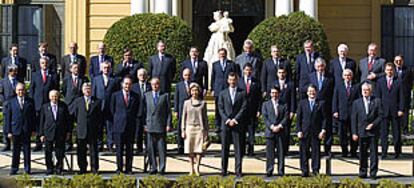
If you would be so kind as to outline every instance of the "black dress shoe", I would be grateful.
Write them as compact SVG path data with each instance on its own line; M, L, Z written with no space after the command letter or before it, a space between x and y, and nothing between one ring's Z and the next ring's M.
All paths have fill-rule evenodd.
M376 175L371 175L370 178L372 180L376 180L377 179Z
M221 176L225 177L226 176L229 174L226 172L221 172Z
M160 171L159 173L161 176L165 175L165 172L164 171Z
M242 174L240 173L236 173L236 177L239 178L243 177L242 176Z
M309 177L309 173L302 173L301 176L304 177Z
M128 175L133 175L133 172L131 171L126 171L125 174Z
M148 172L150 173L148 174L152 175L157 174L157 173L156 169L155 171L153 170Z
M47 170L46 173L46 175L52 175L54 173L53 170Z
M119 175L121 174L121 171L120 170L116 170L116 174Z
M42 146L40 145L36 145L33 150L33 152L37 152L42 150Z
M387 155L382 155L381 158L382 159L384 160L387 159Z
M266 177L272 177L272 173L266 173Z
M394 159L395 159L399 158L400 154L401 153L396 153L394 157Z
M11 171L9 174L10 176L18 174L17 173L17 171Z
M365 174L359 174L358 177L361 178L366 178L368 176Z
M62 175L63 174L62 170L56 170L56 175Z

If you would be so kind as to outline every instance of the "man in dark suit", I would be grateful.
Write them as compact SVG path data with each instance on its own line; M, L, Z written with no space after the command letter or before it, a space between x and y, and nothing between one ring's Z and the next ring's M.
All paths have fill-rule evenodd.
M111 102L111 110L113 117L113 131L116 148L117 173L125 172L127 174L132 174L133 152L133 145L135 133L136 123L136 119L139 108L140 103L140 99L139 95L131 91L133 80L131 77L127 76L122 79L122 87L121 91L116 92L112 95ZM123 171L124 163L123 156L124 158L124 149L125 151L125 171Z
M228 76L228 81L229 87L221 91L219 97L218 103L219 113L221 117L222 122L221 123L221 137L222 151L221 149L222 167L221 172L222 176L227 176L229 153L230 145L233 141L234 148L235 162L235 172L237 177L241 177L242 173L242 165L243 151L242 147L243 141L244 126L243 117L246 113L247 107L246 93L242 89L237 87L238 79L238 73L231 72Z
M248 135L247 140L247 156L254 156L254 150L255 134L258 123L258 118L260 115L260 107L262 99L260 86L260 82L253 76L253 65L250 63L246 63L243 68L243 74L242 79L239 80L238 84L238 88L244 90L246 94L247 103L247 107L243 124L246 126L244 132L242 136L244 137L247 130ZM242 138L244 142L247 139ZM243 146L243 151L245 149ZM242 152L243 154L246 152Z
M347 45L345 44L339 44L337 48L338 55L339 56L333 59L332 59L329 66L330 70L329 72L333 75L335 83L335 86L338 82L338 84L342 84L343 82L343 71L346 69L350 69L355 75L357 66L355 60L352 59L348 57L348 53L349 49Z
M368 51L367 49L368 56L360 60L359 65L360 81L361 83L367 80L374 81L374 82L379 78L384 75L384 68L385 62L386 60L377 56L377 44L373 43L372 43L368 45Z
M87 78L81 75L79 75L79 64L71 64L71 74L66 76L63 81L62 86L62 94L64 97L64 101L67 105L71 116L67 119L70 119L71 131L74 126L75 119L74 116L74 100L79 97L82 96L82 87L83 83L89 82ZM67 144L66 142L66 150L68 151L72 149L72 139L69 139Z
M332 99L334 87L334 82L333 78L326 70L326 65L325 60L321 58L317 58L314 63L315 68L315 72L310 73L309 78L309 83L313 85L317 86L317 99L324 102L324 108L329 116L326 116L324 119L326 122L325 132L326 131L324 142L324 150L326 155L332 157L331 148L333 141L333 135L332 116L330 116L332 109Z
M148 76L147 75L147 71L143 68L142 68L138 70L137 74L138 82L133 84L132 89L132 91L140 95L140 104L144 104L145 100L145 94L147 91L151 91L151 85L147 80ZM144 106L145 105L140 105L140 107L136 122L137 122L135 137L136 141L137 149L136 153L138 154L143 152L144 131L144 128L146 124L146 114L144 114Z
M293 118L296 112L296 89L294 85L294 82L286 78L287 74L286 68L285 70L284 67L279 67L277 70L277 75L278 79L275 81L274 86L277 86L280 90L278 99L280 103L286 105L286 107L288 112L288 116L286 124L283 129L284 135L282 138L283 139L284 147L284 155L288 155L290 142L291 138L290 133L291 135L291 124L293 120Z
M241 54L235 58L235 62L239 67L240 77L244 76L243 75L241 70L243 70L245 66L246 63L250 63L252 66L252 75L255 79L259 80L261 79L260 74L262 70L262 63L261 58L254 50L254 45L252 40L248 39L244 41L242 54Z
M0 81L0 101L3 106L3 110L6 107L8 100L16 96L16 92L15 94L17 83L21 81L16 77L18 72L18 67L15 65L10 65L7 67L8 71L8 76L4 78ZM4 123L3 128L3 142L6 146L1 150L4 151L9 151L10 149L10 139L8 139L6 132L6 127ZM7 115L7 111L3 111L3 116L6 117Z
M71 74L70 67L71 64L79 64L79 75L84 76L86 76L86 70L87 64L86 59L84 56L77 53L78 49L78 46L76 42L71 42L69 47L70 51L70 54L68 54L62 57L61 66L61 70L63 74L63 77L65 77Z
M286 104L280 103L279 97L280 95L280 89L278 86L274 86L270 91L271 99L263 103L262 109L263 119L266 126L265 130L266 142L266 176L271 177L273 173L275 156L275 149L277 149L278 169L278 175L283 176L284 174L284 160L285 154L284 149L284 145L289 143L284 142L283 137L284 137L284 133L283 129L288 125L289 112L287 108Z
M49 95L50 90L59 90L59 81L58 77L56 73L52 72L47 69L48 65L48 58L42 57L40 61L41 70L32 74L32 77L29 92L30 97L34 99L35 109L36 109L37 119L36 124L40 123L39 122L40 116L40 111L43 104L50 102ZM38 134L36 140L36 145L33 151L38 151L42 149L42 144L40 141L40 137ZM37 125L37 130L39 129L39 125Z
M401 121L404 114L404 109L405 105L404 101L403 82L395 74L395 65L392 63L387 63L385 66L385 75L377 80L376 87L376 91L375 96L382 100L383 112L383 119L380 132L381 136L382 157L384 160L387 156L388 146L388 139L389 127L391 124L394 147L395 154L395 158L398 158L401 153L402 146L401 135Z
M157 78L152 78L151 83L152 91L145 93L145 107L144 111L146 115L146 125L145 129L148 133L147 137L148 149L149 160L151 165L149 173L153 174L157 173L157 154L158 152L159 163L159 167L158 171L162 176L165 172L166 164L166 133L170 131L172 122L170 102L169 98L169 94L160 92L160 80Z
M218 50L219 61L214 62L212 65L211 86L211 94L214 96L215 100L215 121L216 131L218 134L221 130L221 125L222 123L221 116L219 113L218 102L219 96L222 90L226 89L228 86L227 79L230 72L236 72L237 74L238 69L236 64L231 61L226 59L227 55L227 50L223 48L222 48Z
M18 55L18 45L16 44L12 44L10 48L10 56L8 56L3 58L2 57L0 69L1 68L0 72L0 76L3 78L7 77L8 71L7 67L10 65L16 65L18 68L17 78L22 81L25 79L26 75L27 67L27 63L26 59L23 58Z
M59 100L59 92L56 90L51 90L49 93L49 98L50 102L46 103L41 106L40 119L40 126L39 130L40 140L45 143L45 159L47 171L46 174L49 175L55 172L59 175L63 173L63 160L65 153L65 140L68 140L70 137L70 127L68 119L69 113L67 105L63 102ZM53 164L52 153L55 152L56 164Z
M378 137L382 119L382 107L380 99L376 98L372 95L372 85L368 83L362 83L362 97L354 101L352 107L351 123L352 131L352 137L354 141L359 141L359 152L360 150L359 161L360 165L359 172L359 177L364 178L367 176L368 158L368 148L370 151L370 174L371 178L375 179L378 169Z
M133 79L133 82L136 82L136 79L134 78L137 74L137 70L141 68L143 68L143 64L140 62L134 59L133 58L133 53L131 49L127 48L126 47L123 51L123 58L122 62L116 65L114 73L114 77L118 79L120 81L127 75Z
M199 51L197 47L192 47L191 46L189 56L190 54L190 59L188 60L183 61L181 67L181 74L179 75L182 75L182 71L188 67L191 71L191 82L195 82L199 84L202 87L203 91L202 95L206 95L208 88L208 67L207 62L199 58Z
M80 173L82 174L86 173L87 165L87 145L89 149L91 168L92 173L98 173L99 163L97 141L97 131L96 131L101 124L102 117L101 108L101 101L95 97L92 96L91 87L91 83L83 83L82 88L83 96L78 97L74 102L74 115L76 119L77 127L76 126L77 138L77 143L78 165L80 169Z
M9 139L13 140L13 148L11 169L10 174L15 175L19 169L20 157L20 152L23 146L24 164L24 169L25 173L30 174L31 170L30 165L31 160L30 151L30 138L34 130L35 112L33 100L31 98L25 97L25 85L22 83L18 83L16 86L16 90L17 96L10 99L5 108L3 108L6 112L4 117L6 130L6 133Z
M175 57L169 54L165 53L166 47L165 43L163 41L159 41L157 44L157 48L158 52L157 54L150 57L149 60L149 64L150 66L149 71L151 79L156 77L160 79L161 89L161 93L165 93L165 92L169 93L171 89L171 84L175 76L176 70L176 62Z
M101 65L102 74L99 75L93 78L92 83L92 96L97 98L97 99L101 100L101 110L103 114L103 120L101 125L97 128L98 134L98 147L103 151L103 129L106 129L106 144L109 151L112 152L113 146L113 120L112 115L110 111L110 105L112 94L118 90L118 85L116 79L112 77L110 73L111 67L111 62L105 60Z
M93 56L90 58L89 73L90 78L93 78L97 76L102 73L101 66L101 65L104 61L108 61L111 63L111 67L113 67L113 58L110 56L106 54L106 47L104 43L102 42L98 44L98 55ZM111 73L112 75L112 72Z
M55 55L49 53L48 50L48 43L46 42L43 42L39 43L39 49L38 47L39 52L40 53L36 54L34 58L31 62L31 72L36 72L41 69L40 66L40 61L39 61L41 57L45 57L49 58L48 70L52 72L58 73L57 72L57 59Z
M304 42L304 53L297 56L296 59L296 75L295 84L298 88L299 99L303 99L307 98L307 87L309 82L308 79L310 73L315 72L314 63L317 58L322 56L318 53L319 52L314 51L313 42L310 40L308 40Z
M299 141L300 151L300 165L302 173L302 177L306 177L309 176L309 166L308 161L310 157L312 160L312 171L315 176L319 173L320 165L320 142L325 136L326 132L325 128L326 126L326 122L324 118L329 115L325 112L325 108L324 101L317 100L317 86L309 85L307 91L308 98L300 101L298 105L297 114L297 128Z
M404 114L402 117L401 125L404 134L408 133L408 123L409 111L411 104L411 92L413 84L414 78L414 69L409 67L405 65L404 61L404 57L402 55L398 55L394 57L394 64L396 68L395 73L400 80L402 80L403 89L404 95Z
M178 154L184 154L184 140L181 136L181 130L182 112L185 100L186 100L191 97L190 96L190 88L189 90L191 75L191 70L187 68L183 70L183 76L182 74L183 81L181 81L176 84L176 88L174 98L174 108L175 116L176 116L178 120L177 132L177 138Z
M284 77L288 80L292 80L291 73L291 69L289 61L280 55L280 51L276 45L272 45L274 46L271 46L271 58L265 60L262 70L261 75L261 87L263 94L264 97L268 95L266 93L270 91L278 77L277 73L279 68L283 68L284 69L286 73L286 77Z
M353 82L353 73L351 69L344 69L342 75L343 73L343 81L336 84L334 91L332 102L332 107L333 117L336 122L338 126L338 131L339 139L342 151L342 157L347 157L348 153L348 144L350 145L350 149L351 157L355 158L357 150L358 143L352 140L351 127L351 117L352 103L358 98L360 93L359 90L360 85Z

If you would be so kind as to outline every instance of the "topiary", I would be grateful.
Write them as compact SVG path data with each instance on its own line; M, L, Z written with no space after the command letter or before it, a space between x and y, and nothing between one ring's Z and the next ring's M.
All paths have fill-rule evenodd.
M192 42L192 31L189 25L181 19L177 17L164 14L143 13L145 14L136 14L132 16L127 16L116 22L109 28L104 38L104 42L107 46L107 52L113 56L115 63L119 63L121 61L123 54L123 49L127 47L131 49L134 53L134 58L142 62L147 68L148 57L156 53L156 43L162 39L167 45L167 53L174 55L177 61L180 62L186 58L190 46Z
M306 15L302 12L294 12L290 14L277 17L271 17L264 20L254 28L248 36L248 38L254 41L256 50L260 52L263 58L270 58L270 47L273 45L277 45L282 55L292 62L294 62L297 55L303 52L303 43L308 39L312 40L315 50L321 52L324 58L328 60L330 59L330 52L327 38L321 23L314 19Z

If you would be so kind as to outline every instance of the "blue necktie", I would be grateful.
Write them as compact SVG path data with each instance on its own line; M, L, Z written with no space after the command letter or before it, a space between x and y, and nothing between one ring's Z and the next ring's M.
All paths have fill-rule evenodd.
M154 104L157 105L158 104L158 100L159 98L158 93L155 93L154 98Z
M310 101L310 107L311 111L313 111L314 103L314 101Z

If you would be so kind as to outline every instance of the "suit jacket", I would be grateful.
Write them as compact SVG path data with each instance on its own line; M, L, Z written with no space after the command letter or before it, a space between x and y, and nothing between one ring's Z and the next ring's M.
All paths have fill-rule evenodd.
M78 80L76 84L74 84L72 77L72 75L68 75L68 76L64 78L62 86L62 94L64 97L64 102L68 105L70 113L73 114L73 108L72 104L74 100L78 97L83 96L82 87L83 83L89 82L88 81L88 79L86 77L78 76Z
M40 115L40 126L39 135L41 136L45 136L46 140L48 141L52 141L57 140L64 141L68 132L69 133L72 131L69 119L69 113L67 105L64 102L60 101L58 103L58 107L57 118L55 119L53 115L51 104L49 102L45 104L42 105Z
M253 52L250 56L246 53L244 52L235 58L235 62L238 66L240 75L238 76L242 77L242 72L243 68L246 63L251 63L253 67L253 72L252 77L257 78L255 79L259 80L261 79L260 75L262 68L263 64L261 60L261 58L258 54Z
M58 77L55 73L51 72L48 73L47 78L45 83L43 83L42 73L40 72L36 72L32 74L32 78L29 91L29 95L34 99L35 107L36 111L40 111L42 105L49 102L49 92L54 89L59 91L59 82Z
M161 93L168 92L170 92L171 88L171 84L173 81L175 76L176 70L176 61L174 57L172 55L168 54L164 54L163 62L161 62L159 57L157 53L156 55L151 56L149 59L149 66L150 64L149 73L151 78L157 77L160 79L160 83Z
M145 106L144 111L146 115L146 123L147 129L149 133L164 133L166 132L166 128L167 126L172 127L172 120L171 109L170 105L169 94L166 93L162 94L160 92L159 96L158 103L154 105L153 91L148 91L150 92L145 93Z
M174 112L179 112L177 113L181 116L183 108L184 102L186 100L190 98L191 96L189 92L188 93L185 85L185 81L181 81L176 84L176 88L174 98ZM190 86L190 82L186 82L188 83L188 87Z
M197 60L198 64L196 71L196 72L194 75L193 67L190 59L183 61L181 67L180 76L181 80L183 80L182 75L183 70L187 68L189 68L191 71L191 82L195 82L199 84L204 90L208 90L208 67L207 62L201 59Z
M333 78L329 73L325 72L321 90L320 89L317 93L317 99L320 100L324 100L326 105L330 106L332 103L332 99L334 87L334 82ZM317 88L319 87L317 75L317 72L314 72L309 75L309 82L314 85L318 87ZM328 109L326 110L331 110L329 109Z
M19 80L24 80L26 76L27 66L27 60L21 57L18 57L17 60L16 64L18 68L18 72L17 76ZM2 78L4 78L8 76L8 69L7 67L12 64L12 58L11 56L7 56L7 57L2 58L1 63L1 69L0 73Z
M143 68L143 64L141 62L134 60L132 60L126 68L121 61L118 65L116 65L114 73L114 77L120 80L127 75L130 75L133 79L134 82L138 81L136 79L137 71L141 68Z
M98 134L97 135L97 130L101 128L100 127L103 117L101 111L101 107L100 100L95 97L91 97L89 107L87 111L86 107L86 103L85 98L86 97L82 96L77 98L74 102L74 114L76 118L77 127L76 128L77 134L77 138L80 139L85 139L88 137L97 138Z
M3 104L3 108L6 105L8 100L15 96L16 96L15 89L12 84L9 78L7 77L0 80L0 102ZM16 82L18 82L17 78L16 77Z
M318 57L322 57L321 56L318 52L313 52L311 55L310 60L310 64L307 63L307 61L306 54L304 53L301 54L296 57L296 78L295 80L296 84L294 85L298 86L299 90L299 92L306 92L308 83L308 77L310 73L315 72L314 63L314 62Z
M117 82L114 77L108 76L108 82L106 87L104 84L104 79L102 74L99 75L93 78L92 83L92 96L96 97L97 99L101 100L101 111L107 116L111 116L110 109L110 105L112 94L118 90L118 86ZM111 120L113 119L109 118L107 118Z
M274 82L274 86L275 85L282 89L281 90L279 97L279 101L281 104L285 104L288 111L289 112L296 112L296 89L294 85L294 82L292 81L285 80L285 85L284 83L283 89L280 85L279 79ZM270 90L268 90L268 93L270 93Z
M326 122L325 117L329 117L327 116L331 114L327 114L325 108L324 101L322 101L316 100L313 109L311 111L309 99L305 99L300 101L298 105L296 122L297 124L297 130L298 132L302 132L304 136L312 136L316 135L320 133L323 128L324 130L326 126Z
M280 58L278 67L274 62L273 59L269 58L270 59L265 60L262 70L261 75L261 86L262 92L269 91L273 85L276 79L277 80L278 79L277 72L277 71L279 67L283 67L287 72L286 78L289 80L292 80L291 71L291 66L288 60L283 58Z
M383 107L383 113L384 117L392 116L393 117L397 117L398 115L397 116L398 111L404 111L405 104L404 102L404 98L403 85L402 80L398 79L398 77L394 76L392 82L391 89L388 89L386 76L383 76L377 80L375 96L381 99Z
M335 86L332 103L332 113L337 113L338 111L339 115L338 119L343 121L345 120L349 120L351 116L352 112L352 105L354 101L360 97L360 84L351 83L351 86L349 95L347 95L347 90L344 80L342 83L338 82L336 86Z
M16 136L20 135L24 135L30 137L31 133L35 130L34 124L36 115L35 112L34 103L32 99L28 97L24 97L24 102L23 109L21 109L17 97L12 97L9 101L4 110L7 113L4 113L5 117L4 116L6 134L9 133Z
M409 109L411 105L411 92L413 84L414 78L414 69L406 66L405 65L401 67L401 72L398 71L400 70L396 70L395 72L399 79L402 80L403 84L404 100L406 110L407 109Z
M217 61L212 64L212 68L211 85L211 90L214 91L214 96L217 97L219 96L221 91L228 87L227 79L230 72L233 72L238 73L238 70L237 65L230 60L226 60L226 64L224 72L223 70L219 60Z
M238 89L239 88L245 91L246 95L247 103L246 115L249 117L255 117L258 111L259 112L261 111L260 107L262 103L262 95L261 91L260 84L259 80L254 77L251 77L250 91L251 92L247 93L246 84L244 77L240 77L238 85Z
M71 58L70 54L68 54L64 56L63 55L61 65L61 69L63 73L63 77L66 77L67 75L71 75L70 66L72 62L71 63ZM79 64L79 75L84 76L86 76L86 70L87 64L86 59L83 55L77 54L76 55L76 62L74 62Z
M343 70L340 62L339 57L335 57L337 58L332 59L330 63L329 70L330 74L332 74L334 78L335 84L337 83L341 83L343 80L342 76ZM350 58L346 57L345 64L345 69L349 69L352 70L354 77L354 81L356 77L357 79L357 74L356 70L357 66L355 60L354 60Z
M124 133L131 134L133 135L132 131L135 132L137 114L139 109L140 101L139 95L133 92L129 92L129 94L128 105L125 104L123 90L119 90L121 91L116 92L112 95L110 108L113 116L113 132L116 133Z
M234 119L239 123L233 127L233 129L240 130L244 130L243 123L244 118L246 118L242 116L246 115L247 105L246 95L245 91L240 88L237 88L234 101L234 104L232 104L231 96L230 93L229 88L227 88L220 92L218 104L219 112L219 113L222 119L222 124L221 128L224 132L225 131L231 128L229 126L225 124L226 121L230 119Z
M367 80L367 76L368 76L370 72L372 72L376 74L376 80L380 77L384 75L385 75L384 70L384 68L386 60L382 58L378 57L375 57L374 59L374 63L371 71L368 70L368 57L364 57L366 58L361 59L359 63L359 67L360 81L361 83L366 80Z
M353 102L352 110L351 123L351 130L353 135L357 135L360 137L369 137L378 136L378 135L382 121L382 107L380 99L372 97L371 96L369 107L369 112L370 113L366 114L364 102L362 97ZM366 127L371 123L375 126L370 130L366 130Z
M132 91L138 94L139 94L140 98L140 104L143 104L139 106L138 118L140 121L136 123L145 123L146 114L144 114L145 95L145 93L152 90L151 85L149 82L145 82L144 84L145 86L145 90L143 91L141 91L141 87L139 81L138 83L134 83L132 86Z
M262 110L263 120L266 126L265 131L265 136L268 138L273 138L277 135L282 135L280 134L284 132L282 130L278 133L274 133L271 129L272 125L276 126L280 124L281 124L284 129L288 124L288 113L289 113L286 105L278 103L280 104L277 107L278 114L276 115L275 109L272 101L271 99L263 103Z
M52 54L48 53L46 53L45 56L49 58L48 65L48 71L58 72L57 71L57 66L58 64L56 56ZM36 53L36 54L32 61L31 66L31 72L38 72L36 71L41 70L40 63L39 61L41 57L39 53Z
M97 56L92 56L90 59L89 72L89 76L92 78L101 74L100 68L99 55L95 55ZM111 67L115 67L113 65L113 59L112 57L108 55L104 55L102 61L109 61L111 63ZM112 74L112 69L111 72L110 74Z

